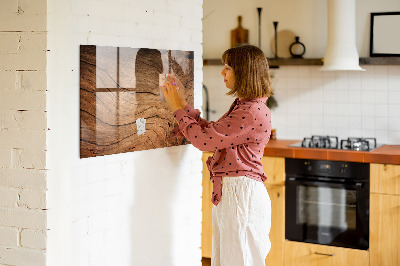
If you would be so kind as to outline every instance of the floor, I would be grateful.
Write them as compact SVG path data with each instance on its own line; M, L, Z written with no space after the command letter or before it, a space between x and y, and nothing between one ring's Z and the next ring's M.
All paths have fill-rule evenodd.
M203 256L202 261L202 266L211 266L211 259L209 258L204 258Z

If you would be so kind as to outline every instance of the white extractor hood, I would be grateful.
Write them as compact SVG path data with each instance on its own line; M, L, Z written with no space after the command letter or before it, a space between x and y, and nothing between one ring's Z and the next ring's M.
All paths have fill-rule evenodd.
M327 71L353 70L362 71L366 71L359 66L359 58L356 46L356 21L355 17L356 13L355 6L356 8L355 0L328 0L328 40L327 47L325 52L323 65L320 70Z

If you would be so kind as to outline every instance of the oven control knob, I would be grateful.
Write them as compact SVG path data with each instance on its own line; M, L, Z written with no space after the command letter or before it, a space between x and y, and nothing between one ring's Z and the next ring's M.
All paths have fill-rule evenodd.
M347 168L347 164L342 164L340 171L341 174L344 174L345 173Z
M305 162L305 167L307 171L311 171L312 169L311 162Z

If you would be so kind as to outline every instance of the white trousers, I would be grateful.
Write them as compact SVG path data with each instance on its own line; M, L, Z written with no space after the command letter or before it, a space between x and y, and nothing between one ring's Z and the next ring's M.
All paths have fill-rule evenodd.
M222 195L221 200L217 206L213 206L212 217L213 228L212 247L212 257L211 262L212 266L261 266L265 265L265 259L271 247L269 236L271 221L271 202L267 191L263 183L243 176L238 177L222 177Z

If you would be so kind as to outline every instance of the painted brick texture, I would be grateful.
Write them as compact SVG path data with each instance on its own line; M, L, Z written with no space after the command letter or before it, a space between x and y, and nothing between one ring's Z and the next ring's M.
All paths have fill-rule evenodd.
M46 249L45 245L47 228L46 195L46 75L46 44L47 40L46 25L46 1L5 0L0 3L0 116L0 265L45 265Z
M79 158L79 45L90 45L183 50L194 50L195 77L194 82L195 107L199 108L202 104L202 0L152 0L142 1L120 0L65 0L48 1L47 84L47 128L46 138L47 146L46 165L48 169L47 182L48 225L47 242L47 265L67 266L74 265L90 266L115 265L201 265L201 183L202 172L201 153L190 145L83 159Z

